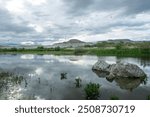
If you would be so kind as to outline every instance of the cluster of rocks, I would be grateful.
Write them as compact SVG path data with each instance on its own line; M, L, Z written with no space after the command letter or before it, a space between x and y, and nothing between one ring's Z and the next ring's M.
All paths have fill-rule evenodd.
M128 63L124 63L118 62L115 64L109 64L106 62L102 60L98 60L98 62L96 62L92 68L92 70L96 71L94 72L99 72L99 76L101 76L105 77L109 80L112 80L116 78L146 78L146 75L142 69L141 69L136 65Z

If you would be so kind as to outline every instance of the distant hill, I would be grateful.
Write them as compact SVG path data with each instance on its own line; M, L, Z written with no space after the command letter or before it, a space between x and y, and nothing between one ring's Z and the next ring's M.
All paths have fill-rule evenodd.
M128 42L132 42L132 40L128 39L114 39L116 40L109 39L108 42L112 42L117 43L122 42L127 43Z
M63 43L86 43L77 39L72 39L66 42Z
M125 43L129 43L134 42L132 40L128 39L108 39L110 40L102 41L98 41L99 43L104 42L119 43L121 42Z
M58 46L62 48L67 47L80 47L86 45L87 43L79 40L77 39L71 39L68 41L60 43L55 43L57 44L52 45L52 47L58 47Z

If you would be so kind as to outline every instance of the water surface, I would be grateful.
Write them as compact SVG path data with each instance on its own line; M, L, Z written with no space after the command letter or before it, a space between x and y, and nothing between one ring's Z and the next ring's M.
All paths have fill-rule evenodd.
M42 99L51 100L59 99L63 100L67 99L71 100L72 99L85 99L85 95L84 90L85 85L90 82L97 83L101 85L101 91L100 89L101 94L100 99L110 99L111 96L117 96L121 99L146 99L147 96L150 95L150 58L118 58L114 56L110 57L85 56L65 56L43 55L26 55L28 54L22 55L10 55L0 55L0 72L6 72L11 74L6 76L8 78L0 78L0 99ZM146 84L137 80L116 80L112 82L107 81L106 78L100 77L92 71L92 66L98 59L102 59L111 64L117 62L115 61L120 60L123 62L127 62L132 63L137 65L144 70L148 77ZM75 79L79 76L82 80L82 88L76 88L75 83ZM67 79L61 79L61 73L67 73ZM9 78L13 76L18 76L14 77L12 81L12 79Z

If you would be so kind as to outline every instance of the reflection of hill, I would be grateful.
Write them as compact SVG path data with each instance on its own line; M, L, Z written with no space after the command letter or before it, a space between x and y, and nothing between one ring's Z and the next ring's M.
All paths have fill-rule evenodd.
M106 78L107 80L107 81L111 82L115 81L120 88L123 89L132 91L133 89L137 88L140 84L145 83L146 83L146 79L142 79L138 78L134 79L136 78L117 78L113 80L110 80ZM106 77L107 73L101 73L97 71L93 70L93 72L97 74L100 78L102 78Z

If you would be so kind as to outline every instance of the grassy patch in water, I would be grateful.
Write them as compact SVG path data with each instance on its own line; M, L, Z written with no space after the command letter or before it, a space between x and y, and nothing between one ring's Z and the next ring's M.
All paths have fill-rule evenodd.
M7 72L1 72L0 75L0 81L1 85L4 83L9 83L10 82L14 84L20 84L23 79L24 79L23 76L15 75L11 73Z
M61 76L61 80L67 79L67 73L64 72L60 74Z
M148 95L147 98L147 100L150 100L150 95Z
M82 81L80 77L78 77L75 79L76 83L75 81L76 88L80 88L82 86L81 83Z
M0 72L0 92L3 92L5 89L5 91L9 90L9 87L12 86L16 85L20 85L23 80L25 80L23 76L16 75L8 72Z
M85 88L84 88L87 101L88 100L95 100L99 98L100 96L100 85L95 83L93 83L89 82L91 83L87 84Z
M110 100L120 100L118 99L120 98L115 95L114 95L110 97Z

